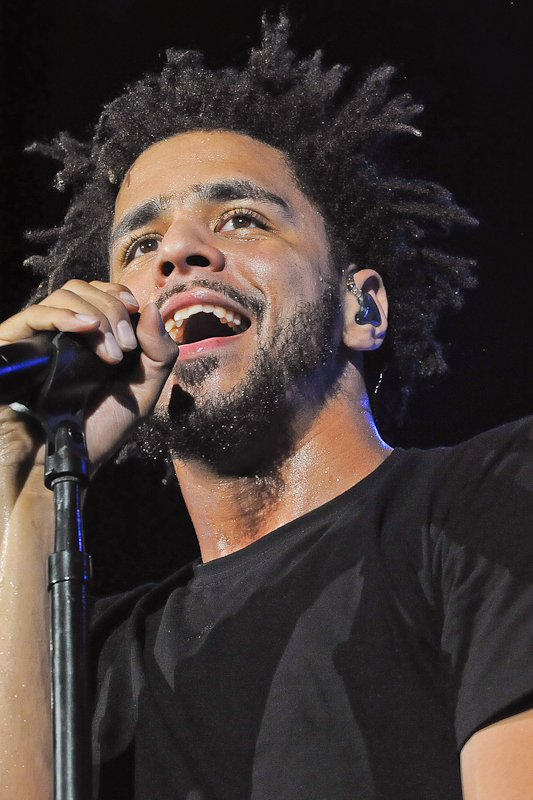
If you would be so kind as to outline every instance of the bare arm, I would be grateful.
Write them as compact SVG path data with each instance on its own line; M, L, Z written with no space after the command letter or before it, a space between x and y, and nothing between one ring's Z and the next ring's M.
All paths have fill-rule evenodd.
M461 766L464 800L531 800L533 796L533 709L500 721L475 733L466 744L461 753Z
M0 688L0 797L48 798L52 794L49 783L51 751L48 599L46 585L46 559L53 546L52 494L42 486L42 465L28 469L28 459L33 456L34 443L12 410L3 408L0 412L0 500L1 504L0 537ZM17 462L24 455L26 460Z
M0 798L22 797L26 800L50 800L52 788L49 640L49 615L46 572L47 557L53 548L53 494L43 486L44 447L32 427L8 407L0 407ZM101 463L112 454L135 421L149 412L155 403L177 354L177 348L165 332L156 309L151 305L142 313L137 332L143 351L140 363L128 383L112 385L101 398L86 427L89 456L94 463ZM118 322L129 320L128 312L136 310L136 301L123 303L117 299L125 287L95 283L91 285L73 281L38 305L25 310L0 325L0 345L28 337L38 330L58 329L89 333L97 354L109 362L120 360L120 351L134 347L117 334ZM129 403L120 402L128 394Z

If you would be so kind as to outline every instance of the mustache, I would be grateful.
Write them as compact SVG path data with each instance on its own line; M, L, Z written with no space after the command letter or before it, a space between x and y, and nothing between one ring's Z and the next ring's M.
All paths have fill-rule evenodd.
M171 296L196 288L202 288L214 291L238 303L247 311L251 312L254 316L259 324L264 316L265 305L265 301L257 297L247 295L242 292L219 281L204 279L199 279L186 283L175 284L167 289L154 301L156 306L160 309L163 305Z

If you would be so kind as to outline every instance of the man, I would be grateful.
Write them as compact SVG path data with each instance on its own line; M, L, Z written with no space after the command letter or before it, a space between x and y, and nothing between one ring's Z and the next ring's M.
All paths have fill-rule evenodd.
M384 384L398 384L401 407L416 373L430 374L444 367L434 330L440 308L456 304L460 288L470 284L469 263L445 255L431 243L435 229L472 221L440 187L392 176L376 161L377 148L395 133L415 132L410 123L419 109L405 96L387 101L390 70L377 70L349 100L337 100L341 69L323 70L318 57L296 64L287 46L286 21L265 29L265 43L241 73L208 71L193 54L170 53L161 77L144 79L104 111L91 149L62 137L65 167L58 182L75 182L79 189L43 267L50 294L0 326L1 344L52 329L85 332L102 359L115 364L139 341L144 354L129 379L107 386L87 419L86 440L94 468L113 454L135 424L158 405L136 438L149 453L169 452L198 536L203 560L155 586L97 603L92 636L97 666L94 719L95 794L100 798L410 798L460 798L462 783L466 800L532 797L532 623L531 546L528 535L531 424L517 423L448 451L392 452L374 428L364 381L363 357L382 346L388 326L388 302L380 271L391 284L391 332ZM5 662L3 686L5 786L26 798L47 796L50 782L44 560L51 547L51 499L42 486L42 446L13 410L4 408L1 419L4 521L2 603ZM140 309L135 337L128 315Z

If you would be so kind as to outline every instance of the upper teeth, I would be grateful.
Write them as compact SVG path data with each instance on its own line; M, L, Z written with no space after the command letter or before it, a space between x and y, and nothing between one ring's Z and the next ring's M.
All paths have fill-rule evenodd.
M213 314L230 327L235 328L241 326L241 318L238 314L228 310L220 306L207 304L195 304L187 307L181 308L175 312L174 316L165 323L166 330L175 338L180 333L180 329L183 325L186 319L198 313L209 313Z

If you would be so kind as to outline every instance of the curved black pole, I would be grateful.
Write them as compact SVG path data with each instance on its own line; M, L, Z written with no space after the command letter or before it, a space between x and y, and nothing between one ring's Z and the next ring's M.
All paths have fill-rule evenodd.
M51 602L52 700L53 718L54 800L88 800L91 796L91 763L89 702L88 698L87 601L88 584L90 579L90 557L85 553L81 517L80 487L86 483L87 465L84 438L79 426L72 421L61 423L57 429L54 443L48 442L45 469L45 484L54 491L55 513L55 549L48 562Z

